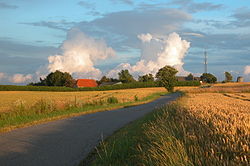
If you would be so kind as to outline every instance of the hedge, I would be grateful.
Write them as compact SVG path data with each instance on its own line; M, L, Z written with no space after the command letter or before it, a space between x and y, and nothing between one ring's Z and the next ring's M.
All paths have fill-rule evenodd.
M25 86L7 85L0 85L0 91L50 91L61 92L80 91L102 91L109 90L128 89L138 88L157 87L161 87L159 83L160 82L136 82L132 83L120 84L115 85L111 85L95 87L74 88L66 87L62 87L44 86ZM183 81L181 82L177 82L176 86L198 86L200 85L199 81Z
M177 86L199 86L202 84L198 81L178 81L176 85Z

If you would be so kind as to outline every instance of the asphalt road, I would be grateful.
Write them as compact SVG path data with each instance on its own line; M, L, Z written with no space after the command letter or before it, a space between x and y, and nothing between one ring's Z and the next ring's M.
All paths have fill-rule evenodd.
M164 96L150 103L136 106L119 109L111 111L100 112L56 121L15 130L7 133L0 133L0 166L75 166L98 144L102 136L105 138L110 135L115 131L128 123L137 119L150 112L155 108L168 103L168 102L176 99L180 95L177 93Z

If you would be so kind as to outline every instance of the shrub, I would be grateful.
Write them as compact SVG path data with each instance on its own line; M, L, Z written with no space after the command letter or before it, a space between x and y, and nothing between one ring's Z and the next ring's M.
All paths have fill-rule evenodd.
M113 97L109 97L107 100L107 103L112 104L118 103L118 99L116 97L112 96Z
M178 81L177 83L176 81L176 86L200 86L201 85L199 81Z
M203 73L201 77L200 77L203 82L210 83L214 83L218 80L217 79L213 74L209 73Z
M134 96L134 101L138 101L139 99L137 95Z
M233 75L232 77L231 73L227 72L225 72L225 82L231 82L233 79Z

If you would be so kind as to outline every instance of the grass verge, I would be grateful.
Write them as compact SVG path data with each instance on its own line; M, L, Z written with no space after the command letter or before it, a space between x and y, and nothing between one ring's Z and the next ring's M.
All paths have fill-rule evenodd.
M207 165L249 165L250 163L248 156L250 151L246 147L249 142L249 136L239 131L235 136L227 135L216 128L211 121L204 121L191 114L183 105L184 99L180 99L180 101L175 102L162 108L158 109L142 118L126 126L104 141L103 140L93 153L80 163L81 166L87 165L96 166L98 165L121 166L140 165L145 166L156 166ZM240 145L236 145L234 139L241 139L245 141L246 145L241 148Z
M111 101L104 102L102 101L80 105L79 106L77 102L69 103L66 109L57 109L54 105L54 103L49 103L43 100L39 102L31 108L26 108L24 103L20 102L12 112L0 113L0 132L6 132L14 129L33 125L54 120L62 119L81 115L103 111L105 111L136 105L147 103L154 100L158 98L162 95L164 95L168 92L158 92L160 93L155 93L146 97L129 102L120 103L117 101L113 103L113 97Z

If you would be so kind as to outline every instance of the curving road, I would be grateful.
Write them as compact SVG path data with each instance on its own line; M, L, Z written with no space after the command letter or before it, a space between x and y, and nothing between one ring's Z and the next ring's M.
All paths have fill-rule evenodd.
M0 133L0 166L77 166L81 159L87 156L90 151L98 144L102 136L105 138L110 135L115 131L128 123L137 119L150 112L155 108L165 104L178 98L180 94L176 93L164 96L163 96L156 100L147 104L124 108L111 111L101 112L75 117L46 123L16 130L6 133Z

